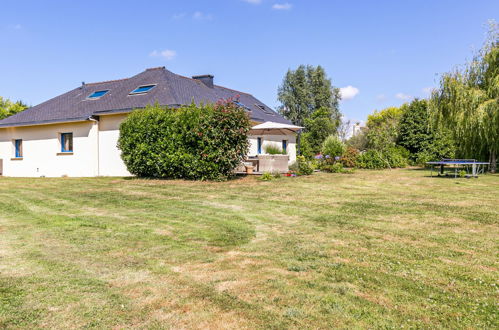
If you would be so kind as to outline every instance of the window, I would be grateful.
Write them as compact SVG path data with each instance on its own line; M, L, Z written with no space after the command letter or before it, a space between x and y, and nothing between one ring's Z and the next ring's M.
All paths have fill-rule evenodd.
M277 114L273 111L268 109L263 105L259 104L255 104L257 107L265 113L270 115L274 115Z
M62 153L73 152L73 133L61 133L61 151Z
M146 85L140 86L131 92L130 91L130 95L139 94L143 94L148 92L156 86L155 84L153 85Z
M109 92L109 90L102 90L100 91L96 91L91 94L86 98L90 99L96 99L100 98Z
M262 153L262 138L258 137L257 140L257 153L260 154Z
M233 101L233 103L240 107L242 107L242 108L246 110L244 111L251 111L251 109L246 106L238 101Z
M23 158L23 152L22 143L22 139L16 139L15 141L14 139L15 154L15 158Z
M283 152L287 152L287 148L288 142L287 140L282 140L282 148Z

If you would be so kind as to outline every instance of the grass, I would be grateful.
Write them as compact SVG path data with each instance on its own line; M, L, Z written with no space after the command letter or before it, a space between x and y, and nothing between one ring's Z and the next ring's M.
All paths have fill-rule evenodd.
M499 176L488 175L475 179L428 178L428 172L415 170L359 171L352 175L324 174L263 182L252 177L219 183L103 178L20 179L0 177L0 328L217 328L430 328L499 328L498 299Z

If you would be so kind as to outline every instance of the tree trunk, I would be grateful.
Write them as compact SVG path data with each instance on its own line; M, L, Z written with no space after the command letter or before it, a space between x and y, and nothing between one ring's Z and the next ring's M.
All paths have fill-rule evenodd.
M492 173L496 173L497 162L496 157L496 152L494 151L492 151L490 155L490 172Z

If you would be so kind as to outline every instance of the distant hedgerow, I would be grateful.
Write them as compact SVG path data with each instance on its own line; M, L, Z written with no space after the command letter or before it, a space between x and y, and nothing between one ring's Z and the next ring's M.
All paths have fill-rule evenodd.
M122 158L129 172L140 177L169 178L176 178L200 180L222 180L227 178L246 156L249 146L247 135L250 128L249 118L245 110L236 105L232 100L222 100L218 103L198 106L194 104L177 108L169 108L156 105L132 112L121 124L118 147L122 152Z

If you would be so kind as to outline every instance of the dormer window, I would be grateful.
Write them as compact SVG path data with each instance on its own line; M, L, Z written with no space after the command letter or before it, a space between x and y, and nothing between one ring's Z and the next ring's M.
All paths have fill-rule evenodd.
M154 84L152 85L143 85L136 88L136 89L129 93L129 95L143 94L147 93L151 90L157 85Z
M91 94L86 98L90 99L98 99L100 98L109 92L109 90L99 90L101 91L96 91Z

